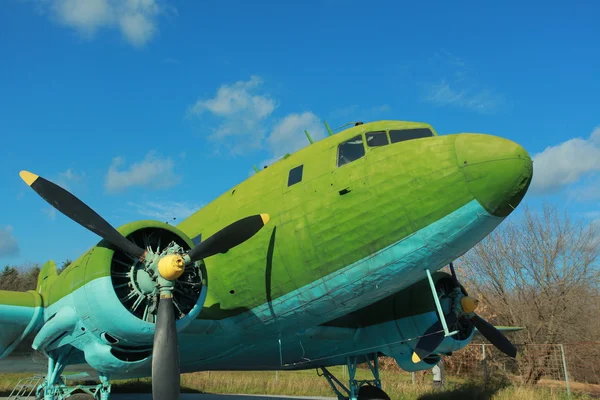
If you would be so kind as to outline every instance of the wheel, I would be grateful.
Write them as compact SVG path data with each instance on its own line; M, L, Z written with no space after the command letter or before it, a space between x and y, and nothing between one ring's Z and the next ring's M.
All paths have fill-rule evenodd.
M68 397L67 400L94 400L94 396L91 395L86 393L77 393L73 395Z
M391 400L389 396L382 390L374 386L368 385L360 387L358 395L358 400Z

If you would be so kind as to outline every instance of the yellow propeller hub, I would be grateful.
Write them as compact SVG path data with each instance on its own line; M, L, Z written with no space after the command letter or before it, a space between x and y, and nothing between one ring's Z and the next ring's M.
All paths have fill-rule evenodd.
M171 254L166 256L159 260L158 266L158 270L160 274L163 278L171 281L179 278L183 274L185 266L185 262L182 256L175 254Z
M467 296L466 296L461 299L461 305L464 312L469 313L474 312L478 306L479 302L479 301L471 297Z

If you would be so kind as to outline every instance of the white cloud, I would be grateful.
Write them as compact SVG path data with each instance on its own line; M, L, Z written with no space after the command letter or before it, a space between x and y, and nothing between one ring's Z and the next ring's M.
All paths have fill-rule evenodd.
M60 173L59 174L55 181L55 183L67 190L71 190L70 189L71 184L77 184L81 182L85 176L85 173L76 171L76 170L70 168L65 171Z
M14 256L19 254L20 250L17 240L13 235L13 230L12 226L5 226L4 228L0 228L0 257L7 257Z
M281 119L274 127L266 140L267 148L272 156L267 159L260 162L257 166L260 170L283 157L287 153L291 154L311 144L303 131L307 130L314 142L326 137L326 133L324 125L318 117L313 112L305 112L303 113L292 113ZM251 171L248 175L253 175L256 171Z
M436 78L424 85L422 99L433 104L441 106L453 106L467 109L482 113L491 113L500 107L504 102L504 97L496 93L491 89L484 86L474 78L475 74L466 61L445 50L439 52L434 54L430 62L432 66L432 73Z
M170 158L165 158L158 156L153 152L149 152L143 161L135 163L124 169L118 170L124 163L123 157L118 157L114 158L106 176L105 189L109 192L118 192L133 187L143 187L153 189L162 189L171 187L176 185L181 181L181 177L174 172L174 161Z
M141 215L165 222L172 221L174 217L179 221L186 218L201 208L203 204L192 204L184 202L175 202L171 201L165 202L156 202L146 201L148 202L139 203L129 202L128 204L136 209L136 212Z
M484 90L473 87L460 87L457 83L455 87L450 85L445 79L440 82L435 84L429 85L424 96L425 100L435 104L444 106L448 105L461 107L485 113L495 110L502 103L502 98L489 90Z
M238 81L231 85L225 84L220 87L214 97L209 99L198 100L189 110L190 115L200 116L206 112L222 120L221 124L214 130L209 139L216 141L230 149L232 153L241 153L244 149L260 147L266 131L266 122L276 108L276 101L269 96L258 93L263 81L259 76L253 76L247 81Z
M314 142L326 136L324 126L317 116L311 112L305 112L303 113L293 113L288 115L276 124L266 141L272 154L277 157L281 157L287 153L293 153L308 145L309 143L304 131L307 130Z
M599 126L594 129L590 136L590 140L596 144L600 144L600 126Z
M206 110L223 117L230 117L243 112L248 111L258 118L263 118L271 114L275 107L274 101L264 96L254 95L250 92L258 88L263 82L261 78L253 75L249 81L239 81L232 85L223 85L219 88L215 97L207 100L199 100L192 108L192 112L197 113L201 113Z
M293 153L310 144L303 131L307 130L315 142L326 136L326 131L323 123L319 117L310 111L291 113L278 120L272 116L278 105L277 100L265 93L260 91L263 81L259 76L252 76L249 80L220 85L213 98L197 100L188 110L188 116L201 117L206 114L219 119L219 124L209 137L220 146L228 147L232 154L238 154L250 150L263 149L268 151L270 157L256 166L260 169L288 153ZM387 112L391 109L386 103L369 107L361 107L361 118L366 115L375 115ZM340 117L360 109L355 105L332 112Z
M55 220L56 218L56 210L54 207L50 206L48 207L42 208L42 212L44 212L51 220Z
M600 127L597 127L591 134L588 139L574 138L555 146L548 147L542 152L533 156L534 168L534 172L531 187L532 194L544 194L554 192L565 186L576 182L586 175L600 171Z
M50 12L52 19L61 24L74 29L85 38L92 38L102 28L117 28L128 42L134 46L140 47L147 43L157 32L157 20L159 16L169 10L175 10L171 7L160 6L157 0L35 0L42 10Z

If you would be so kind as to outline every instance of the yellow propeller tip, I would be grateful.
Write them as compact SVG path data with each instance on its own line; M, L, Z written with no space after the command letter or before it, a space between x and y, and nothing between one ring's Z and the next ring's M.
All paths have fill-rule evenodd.
M39 176L27 171L23 170L19 173L19 174L22 179L29 185L27 186L31 186Z
M269 215L267 214L260 214L260 216L262 220L264 225L266 225L270 219Z
M417 352L413 352L412 359L413 363L419 363L421 361L420 357L415 353Z

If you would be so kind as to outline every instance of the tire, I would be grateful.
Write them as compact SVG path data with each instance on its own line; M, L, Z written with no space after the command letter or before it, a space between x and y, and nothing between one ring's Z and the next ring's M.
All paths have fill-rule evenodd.
M85 393L77 393L73 395L72 395L67 398L67 400L95 400L93 396L89 394Z
M391 400L389 396L382 390L374 386L368 385L360 387L358 395L358 400Z

